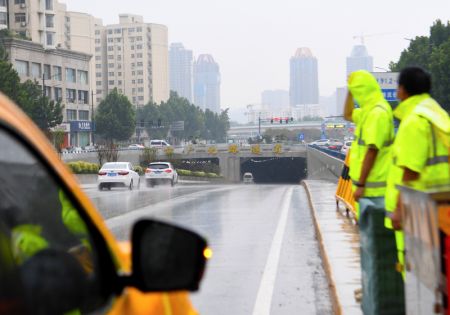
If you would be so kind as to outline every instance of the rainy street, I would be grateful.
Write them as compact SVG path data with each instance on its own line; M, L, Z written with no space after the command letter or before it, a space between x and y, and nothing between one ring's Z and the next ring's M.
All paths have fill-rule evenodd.
M192 295L192 301L201 314L299 314L300 310L302 314L332 314L332 309L328 287L305 191L301 185L200 185L160 186L131 191L120 189L109 191L98 191L93 185L84 187L106 220L107 224L119 240L128 239L132 223L143 217L153 217L172 222L193 229L206 237L214 253L213 258L209 261L205 277L199 292Z

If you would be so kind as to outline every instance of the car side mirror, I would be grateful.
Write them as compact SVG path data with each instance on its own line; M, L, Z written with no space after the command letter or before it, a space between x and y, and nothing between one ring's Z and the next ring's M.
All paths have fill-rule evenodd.
M206 240L192 231L159 221L153 220L141 220L134 225L132 233L132 264L133 268L132 279L133 285L145 292L166 291L184 290L197 291L204 272L206 261L209 251Z

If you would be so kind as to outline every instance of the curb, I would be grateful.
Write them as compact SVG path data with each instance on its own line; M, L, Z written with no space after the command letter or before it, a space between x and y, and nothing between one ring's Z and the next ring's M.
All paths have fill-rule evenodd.
M328 255L327 255L323 240L321 229L316 216L316 211L312 201L312 197L308 185L305 181L302 181L301 184L305 189L310 207L312 217L314 224L317 239L319 243L319 248L323 263L330 290L330 293L332 301L333 313L336 315L343 315L342 306L339 300L336 288L334 277Z

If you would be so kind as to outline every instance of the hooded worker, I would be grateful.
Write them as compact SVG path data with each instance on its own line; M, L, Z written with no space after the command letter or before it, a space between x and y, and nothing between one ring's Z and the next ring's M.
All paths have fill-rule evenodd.
M354 122L356 126L355 131L355 138L352 144L350 158L350 176L354 185L354 197L357 202L361 197L371 198L383 198L386 190L386 180L389 168L390 154L390 147L393 141L394 137L393 114L390 106L384 98L381 90L374 76L370 73L364 70L360 70L352 73L349 77L348 82L348 94L345 106L344 117L348 120ZM360 108L355 108L353 99L355 99Z

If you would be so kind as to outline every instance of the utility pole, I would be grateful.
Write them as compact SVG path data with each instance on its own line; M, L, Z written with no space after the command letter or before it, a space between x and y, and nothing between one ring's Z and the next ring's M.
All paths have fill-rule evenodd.
M91 90L91 119L92 127L91 125L92 139L92 145L95 145L95 126L94 103L94 92L95 91Z
M261 138L261 112L259 112L258 121L258 135L259 139L258 140L262 139Z

